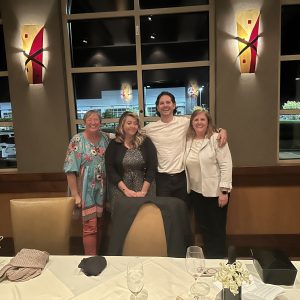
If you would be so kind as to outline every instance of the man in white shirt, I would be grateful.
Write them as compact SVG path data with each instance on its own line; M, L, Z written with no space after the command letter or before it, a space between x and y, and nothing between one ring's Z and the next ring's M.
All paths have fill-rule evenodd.
M184 170L183 159L186 141L186 135L189 124L189 118L174 116L176 112L176 103L174 95L165 91L159 94L156 101L156 109L157 113L160 117L160 120L147 124L144 128L147 134L151 139L157 149L158 163L158 172L156 178L157 196L177 197L187 202L186 176ZM226 132L222 130L220 137L220 146L224 145L227 140L227 136Z

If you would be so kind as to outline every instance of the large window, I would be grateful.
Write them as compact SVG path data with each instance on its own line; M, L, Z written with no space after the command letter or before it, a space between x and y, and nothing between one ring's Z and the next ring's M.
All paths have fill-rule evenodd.
M116 66L118 65L136 65L135 35L134 24L134 17L128 18L101 19L91 20L78 20L69 22L71 47L72 51L72 67L78 67Z
M160 15L149 15L141 17L141 40L142 62L144 64L171 63L176 62L201 61L207 61L209 58L209 16L208 12L199 12L197 13L187 13Z
M0 18L0 169L15 168L17 167L16 158L16 152L12 119L12 111L9 90L9 86L7 68L4 40L3 26Z
M202 67L200 68L186 68L178 69L152 70L144 71L143 74L144 107L146 116L154 116L156 111L155 106L155 102L158 94L166 89L175 95L177 107L177 115L189 115L192 113L194 106L202 106L209 109L209 67ZM197 88L193 89L193 84L197 84Z
M281 43L280 84L280 97L279 144L279 159L284 160L300 159L300 40L296 38L294 33L299 31L300 27L299 19L300 17L300 0L298 5L283 5L281 15Z
M84 114L89 110L98 110L101 114L102 118L106 119L111 118L118 118L124 111L129 110L138 112L139 104L138 106L137 83L136 72L110 72L106 73L87 73L73 74L73 82L75 89L77 119L82 119ZM120 94L120 86L124 83L124 94ZM132 88L127 91L125 83Z
M155 120L156 112L155 103L157 95L164 90L170 91L175 95L177 106L177 115L190 115L195 105L201 105L209 109L213 107L214 97L212 86L214 86L214 47L214 29L209 24L213 24L214 8L208 0L160 1L135 1L131 0L123 1L110 0L96 1L65 0L66 9L63 13L64 27L64 37L66 54L70 116L73 134L77 131L82 130L82 118L85 112L90 109L96 109L101 113L103 120L103 130L112 131L121 114L126 110L131 110L138 113L142 123Z

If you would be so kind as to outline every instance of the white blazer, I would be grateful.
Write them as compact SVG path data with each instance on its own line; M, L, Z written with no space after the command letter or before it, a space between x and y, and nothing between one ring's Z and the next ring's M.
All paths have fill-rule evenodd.
M202 186L201 188L203 196L210 197L218 197L220 193L220 188L232 189L232 161L231 154L227 142L223 147L219 147L217 138L218 134L214 133L210 138L205 138L198 154L199 162L199 172L201 171L202 182ZM188 171L186 165L186 161L192 145L192 139L187 141L185 150L184 159L184 164L186 173L187 181L187 192L190 193L190 183Z

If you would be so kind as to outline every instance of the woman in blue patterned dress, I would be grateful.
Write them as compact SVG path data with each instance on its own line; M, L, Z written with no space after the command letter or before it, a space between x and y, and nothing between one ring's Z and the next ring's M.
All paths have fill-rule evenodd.
M101 236L101 219L106 196L106 178L104 154L109 142L108 136L104 133L100 131L101 117L97 111L91 110L84 115L85 131L77 134L72 138L68 147L67 153L64 165L64 170L66 174L69 188L72 196L75 198L75 205L82 208L83 238L83 242L85 255L96 255L99 247Z

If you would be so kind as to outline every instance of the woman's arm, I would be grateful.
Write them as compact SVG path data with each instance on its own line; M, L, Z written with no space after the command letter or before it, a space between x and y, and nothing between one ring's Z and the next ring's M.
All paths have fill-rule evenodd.
M134 191L130 189L129 189L123 181L120 181L117 186L118 186L118 187L123 193L126 197L138 197L137 194L138 193Z
M218 147L223 147L227 142L228 138L227 134L227 130L222 128L217 129L216 131L218 134L217 140L219 141L218 145L220 146Z
M157 156L157 151L153 143L149 137L146 137L146 138L143 144L143 148L142 150L144 153L144 157L146 165L145 180L146 181L150 183L154 180L157 170L158 163Z
M75 204L79 207L81 207L81 198L78 191L77 181L77 177L76 177L75 173L71 172L73 173L68 173L66 174L67 178L68 185L71 192L72 197L76 198L75 199Z
M154 180L157 169L158 162L157 159L157 151L153 143L150 138L146 137L142 146L142 153L145 160L146 167L145 176L142 188L137 194L137 197L143 197L147 195L151 182Z
M232 161L231 154L229 148L228 143L227 143L221 148L217 146L216 149L216 158L219 166L221 177L219 187L220 190L219 195L219 206L222 207L226 205L227 205L229 195L227 194L231 191L232 187Z
M111 184L117 185L122 179L120 172L121 167L118 168L117 165L121 163L120 159L122 160L124 155L120 158L121 153L119 153L118 148L120 146L115 140L111 140L105 152L105 160L106 172L108 180Z

